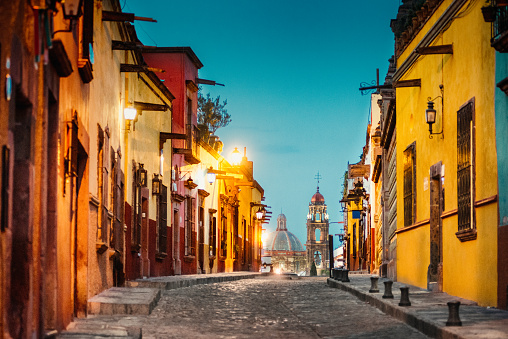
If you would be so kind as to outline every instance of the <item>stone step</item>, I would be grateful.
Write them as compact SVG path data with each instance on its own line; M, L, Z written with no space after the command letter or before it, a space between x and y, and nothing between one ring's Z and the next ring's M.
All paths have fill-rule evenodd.
M159 289L147 288L113 287L95 296L88 300L88 310L89 314L94 315L149 315L157 304L161 296L161 292Z
M59 339L75 339L79 338L88 339L96 338L121 339L142 339L142 332L140 328L128 328L123 326L98 323L91 323L80 321L71 323L66 330L56 336Z

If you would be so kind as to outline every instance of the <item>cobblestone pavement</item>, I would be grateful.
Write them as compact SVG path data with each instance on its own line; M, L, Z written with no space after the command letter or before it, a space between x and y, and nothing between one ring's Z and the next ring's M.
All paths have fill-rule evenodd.
M409 326L393 318L346 292L326 286L326 278L283 279L272 276L231 282L210 284L165 291L157 306L149 316L98 316L94 318L88 318L86 322L94 322L137 328L142 327L142 338L427 338L426 336Z

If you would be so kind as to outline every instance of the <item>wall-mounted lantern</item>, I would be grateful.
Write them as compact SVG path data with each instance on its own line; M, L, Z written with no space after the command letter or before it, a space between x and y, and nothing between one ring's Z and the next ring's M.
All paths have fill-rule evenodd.
M159 195L160 193L161 180L160 179L158 174L154 174L152 181L152 195Z
M77 20L82 14L82 4L83 0L66 0L61 2L62 4L64 18L73 20Z
M210 167L207 173L207 180L210 185L211 185L215 182L216 178L216 173L213 172L213 168L211 167Z
M428 97L428 101L427 104L428 106L425 112L425 116L426 122L429 126L429 138L432 139L432 135L439 134L443 134L443 127L440 132L433 133L433 129L432 125L436 122L437 111L434 108L434 101L439 98L441 98L441 118L443 118L444 106L444 88L442 84L439 86L441 93L441 95L433 99L430 98L432 97Z
M264 207L261 207L261 209L260 207L256 213L256 217L259 221L260 220L264 217Z
M148 170L144 169L144 164L142 164L140 163L137 171L138 173L137 177L138 181L137 182L140 187L147 187L147 171Z
M124 108L124 117L127 121L131 121L135 120L135 119L137 115L137 109L133 107L128 107Z

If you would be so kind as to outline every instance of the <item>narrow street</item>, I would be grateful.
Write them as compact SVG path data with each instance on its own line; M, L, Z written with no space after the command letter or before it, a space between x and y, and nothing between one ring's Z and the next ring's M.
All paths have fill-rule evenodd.
M279 275L238 281L195 286L165 291L157 306L149 316L102 316L86 319L87 323L102 323L108 326L120 326L142 328L142 338L332 338L427 338L426 336L405 324L383 313L346 292L326 286L326 278L281 279Z

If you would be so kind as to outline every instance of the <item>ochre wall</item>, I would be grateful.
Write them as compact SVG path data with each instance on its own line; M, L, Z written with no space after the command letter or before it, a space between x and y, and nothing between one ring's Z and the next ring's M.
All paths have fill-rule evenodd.
M482 3L475 3L473 7L465 11L465 6L459 10L460 16L453 20L449 28L440 34L430 45L440 45L453 44L453 55L421 55L414 64L399 80L421 79L421 87L397 88L396 94L397 106L397 174L398 245L397 268L398 280L426 288L428 265L430 261L429 225L424 223L430 216L430 167L440 161L445 166L442 179L444 191L444 211L452 214L442 220L443 232L443 292L477 301L482 306L495 306L497 295L497 215L495 202L476 207L476 219L477 239L461 243L455 234L458 230L457 215L452 213L457 207L457 111L470 100L474 100L475 111L476 155L475 201L493 197L497 194L496 152L492 148L495 142L493 130L494 118L494 51L490 46L490 25L484 22L481 12ZM404 172L403 150L416 140L416 192L417 200L416 223L423 225L404 232L399 232L404 226ZM437 122L433 127L434 132L444 131L443 135L436 135L429 139L428 126L424 120L428 97L434 98L441 95L439 84L444 86L444 113L440 97L434 100L437 113ZM436 20L453 1L447 0L442 3L440 7L399 57L397 63L398 68Z

